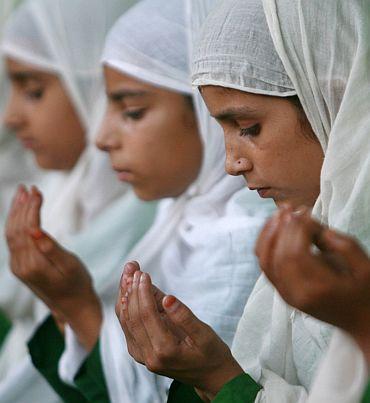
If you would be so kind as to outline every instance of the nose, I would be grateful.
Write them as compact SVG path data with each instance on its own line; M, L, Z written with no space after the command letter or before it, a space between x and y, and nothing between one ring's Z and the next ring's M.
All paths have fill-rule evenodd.
M96 146L101 150L106 152L110 152L111 150L116 149L120 147L120 138L118 134L112 119L107 112L103 121L95 141Z
M21 130L24 126L26 122L26 118L22 111L17 103L16 98L13 94L11 94L8 101L4 114L3 121L4 125L11 131L17 131Z
M225 168L226 172L230 175L235 176L241 175L252 170L253 166L251 160L247 155L243 155L232 147L226 147L226 157Z

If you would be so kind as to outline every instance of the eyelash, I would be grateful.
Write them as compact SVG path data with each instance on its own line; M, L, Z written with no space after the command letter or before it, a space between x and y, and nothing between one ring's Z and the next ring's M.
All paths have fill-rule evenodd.
M144 115L145 111L145 109L137 109L139 110L135 110L127 111L123 113L123 117L132 120L137 121L141 119Z
M260 127L259 123L254 125L247 128L240 128L240 136L247 136L254 137L259 135L260 131Z
M44 91L43 89L36 89L38 90L28 91L26 93L27 98L31 99L32 100L40 100L42 98Z

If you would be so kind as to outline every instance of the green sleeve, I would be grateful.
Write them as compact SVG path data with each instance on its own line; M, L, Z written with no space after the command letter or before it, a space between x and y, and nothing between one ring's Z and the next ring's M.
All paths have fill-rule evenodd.
M370 403L370 382L369 382L362 399L362 403Z
M59 378L58 371L58 364L65 347L64 342L64 338L57 327L51 315L49 316L37 330L31 339L28 344L29 351L33 364L64 402L69 403L84 403L88 401L77 389L66 384Z
M262 387L252 379L249 375L244 373L236 377L226 384L221 390L213 401L213 403L253 403Z
M2 310L0 310L0 347L1 347L12 326L12 325L10 321Z
M203 401L198 395L195 391L193 387L183 384L175 380L172 383L169 392L167 403L202 403Z
M224 386L212 402L215 403L253 403L262 387L258 384L247 374L242 374L233 379ZM203 401L200 398L196 393L193 387L182 384L178 381L174 381L171 386L167 403L199 403Z
M214 400L211 401L214 403L253 403L256 399L258 392L263 388L257 383L247 374L242 374L233 379L222 388ZM199 403L203 401L197 394L192 386L185 385L177 381L173 381L170 390L167 403Z
M75 384L88 400L89 402L104 403L110 403L109 396L101 361L100 354L100 345L98 342L80 369L74 380Z

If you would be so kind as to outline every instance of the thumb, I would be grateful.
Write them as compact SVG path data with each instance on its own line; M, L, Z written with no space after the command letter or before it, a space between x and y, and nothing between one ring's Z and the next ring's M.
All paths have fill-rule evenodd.
M30 234L33 239L36 246L41 253L50 260L55 263L57 261L61 258L65 259L65 251L54 239L41 229L34 229L30 230Z
M207 329L207 325L201 321L194 315L190 309L175 297L171 295L168 295L163 299L162 304L164 309L171 321L183 331L184 333L192 338L197 338L203 334Z
M370 263L369 258L365 252L358 243L354 239L350 237L335 231L327 229L324 233L323 237L326 243L331 251L339 255L343 260L350 272L355 273L359 271L367 272L369 271Z
M29 206L27 217L29 225L33 228L37 228L40 227L41 223L40 212L43 202L43 197L41 192L34 186L31 187L30 196L30 208Z

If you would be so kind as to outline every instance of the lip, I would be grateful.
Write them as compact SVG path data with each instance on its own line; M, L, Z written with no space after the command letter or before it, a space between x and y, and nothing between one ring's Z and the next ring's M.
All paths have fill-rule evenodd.
M18 137L19 140L24 148L29 149L35 149L36 147L36 143L32 138L22 137Z
M117 175L118 180L122 182L132 182L133 180L133 175L131 171L123 169L117 168L113 168Z
M270 195L269 197L269 193L271 189L270 187L249 187L250 190L256 190L261 198L268 198L272 196Z

